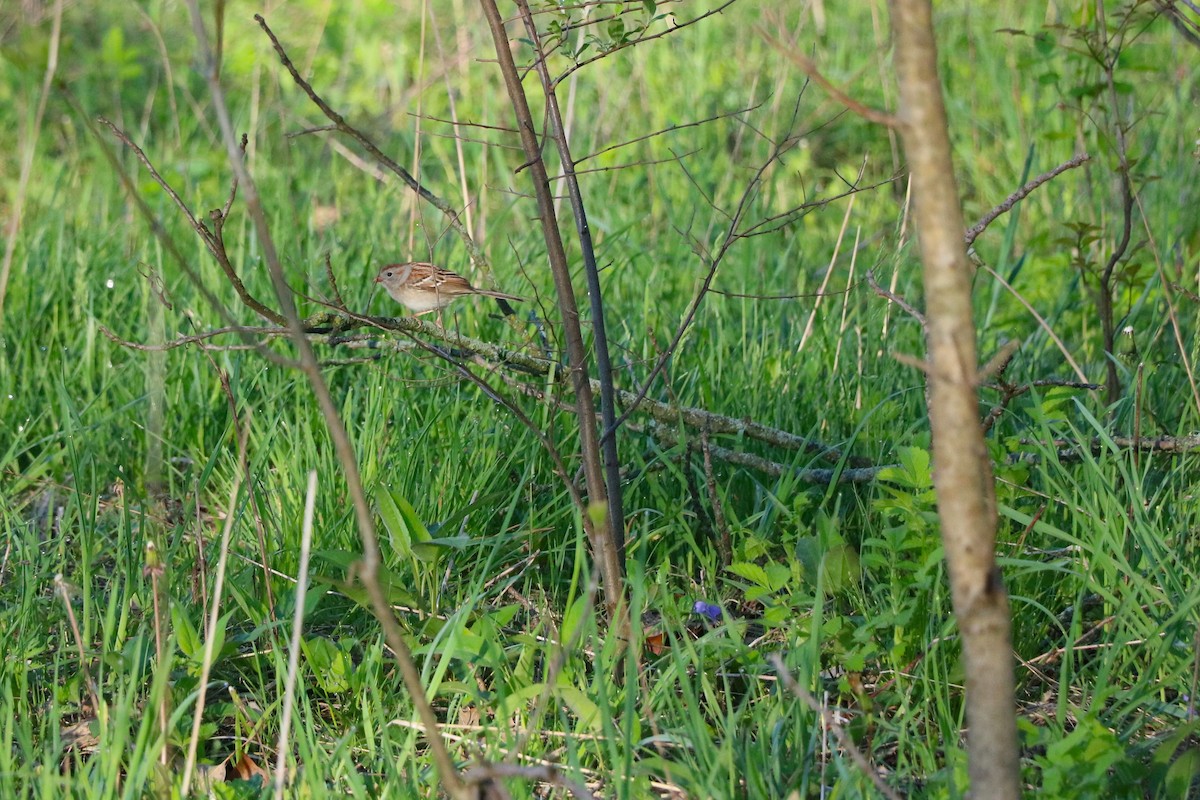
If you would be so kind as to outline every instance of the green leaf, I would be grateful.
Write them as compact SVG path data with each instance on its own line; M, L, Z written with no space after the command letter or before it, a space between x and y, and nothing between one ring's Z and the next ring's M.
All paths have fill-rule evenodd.
M383 565L377 567L377 577L390 604L412 608L424 611L426 607L406 588L407 582ZM359 563L360 555L345 551L316 551L312 553L313 559L338 566L344 571L350 571ZM327 582L336 587L338 591L368 610L372 610L370 599L364 588L356 581L352 583L346 581L326 578Z
M125 43L123 30L118 26L112 24L106 31L102 39L100 51L101 59L105 64L112 66L120 66L125 60Z
M811 584L816 583L821 562L821 550L818 537L814 535L807 535L798 538L795 548L795 556L802 567L804 579Z
M599 706L579 688L571 685L564 685L560 684L557 688L557 693L578 718L578 728L584 728L594 733L599 733L602 729L602 720Z
M854 548L847 544L843 543L831 547L824 555L822 561L823 584L827 592L831 594L839 593L858 583L861 577L861 568L857 552Z
M768 591L772 591L770 579L762 566L749 562L737 562L728 567L729 571L747 580Z
M320 688L327 693L344 693L351 688L350 679L353 672L353 663L347 650L329 639L322 637L302 638L301 645L307 661Z
M432 536L410 503L399 493L380 486L376 491L376 505L385 528L388 532L393 546L402 555L414 557L420 561L435 562L439 556L440 552L436 545L431 545Z
M1085 84L1071 88L1068 92L1068 96L1074 99L1083 99L1098 96L1101 92L1105 90L1106 86L1103 82L1093 82L1095 83Z
M172 623L180 649L185 656L194 661L198 661L203 657L202 641L196 628L179 605L172 604L171 611Z
M234 612L230 611L218 619L215 627L212 644L212 650L214 662L219 657L224 647L228 622Z
M583 595L575 599L568 607L563 616L563 620L560 630L560 643L565 647L576 638L576 631L583 622L588 609L587 596Z
M546 687L546 683L534 683L515 690L503 697L502 701L497 704L496 719L509 719L526 703L540 696Z
M1187 748L1177 755L1180 745L1194 735L1200 728L1200 720L1194 720L1175 729L1155 747L1150 763L1149 780L1148 785L1152 791L1152 796L1163 796L1171 798L1188 796L1187 792L1194 780L1200 776L1200 750L1194 747Z
M1167 796L1182 798L1191 796L1190 790L1200 776L1200 749L1192 748L1185 751L1171 764L1166 773L1164 785Z
M932 486L932 477L930 456L927 450L917 447L900 447L897 452L901 463L900 467L892 467L881 470L877 479L883 481L914 489L924 489Z
M776 562L773 562L766 565L765 570L768 581L768 586L772 592L778 591L786 587L792 575L791 569L787 566Z
M444 640L432 641L426 644L413 648L414 655L424 655L431 652L440 654L441 656L471 662L479 661L489 648L491 640L487 640L468 629L460 629L454 636Z

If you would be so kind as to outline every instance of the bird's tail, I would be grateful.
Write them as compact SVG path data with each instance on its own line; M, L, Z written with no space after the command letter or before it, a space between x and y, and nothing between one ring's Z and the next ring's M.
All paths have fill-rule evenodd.
M484 296L515 302L525 302L525 298L491 290L477 289L477 293Z

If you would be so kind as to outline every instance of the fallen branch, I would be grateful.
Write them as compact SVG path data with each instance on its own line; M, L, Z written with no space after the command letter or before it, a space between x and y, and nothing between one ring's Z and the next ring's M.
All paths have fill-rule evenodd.
M1094 437L1089 444L1091 455L1100 455L1107 449L1133 450L1138 452L1159 453L1174 455L1182 455L1200 452L1200 435L1192 435L1179 437L1166 435L1155 437L1118 436L1106 438ZM1082 458L1081 443L1063 439L1056 439L1049 442L1035 439L1020 439L1019 444L1026 446L1050 446L1054 447L1060 460L1078 460ZM1010 458L1025 463L1037 463L1041 459L1037 453L1013 453Z
M870 482L876 479L879 473L893 465L838 469L834 468L799 468L773 461L754 454L737 451L710 443L706 447L710 456L728 463L749 468L773 477L791 476L804 483L821 485ZM668 427L651 423L643 428L639 426L631 426L632 430L640 430L651 435L665 446L670 447L686 445L689 450L703 453L705 449L702 438L690 439L685 442Z

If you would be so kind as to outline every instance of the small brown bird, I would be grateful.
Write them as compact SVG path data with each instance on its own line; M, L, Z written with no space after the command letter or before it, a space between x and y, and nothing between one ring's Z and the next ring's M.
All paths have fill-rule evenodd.
M391 297L417 315L441 309L458 297L469 295L480 295L520 303L523 298L495 291L475 288L459 274L427 262L412 262L401 264L391 264L382 268L373 282L382 284Z

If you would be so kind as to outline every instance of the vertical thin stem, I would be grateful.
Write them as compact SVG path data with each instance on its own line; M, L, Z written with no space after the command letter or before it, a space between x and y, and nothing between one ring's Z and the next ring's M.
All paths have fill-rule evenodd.
M527 0L517 0L518 9L528 34L535 45L535 67L541 81L555 141L563 171L581 248L590 301L593 333L593 346L596 358L601 405L601 431L615 430L615 392L600 283L591 233L569 144L555 89L547 68L545 54ZM624 554L624 518L618 449L615 435L602 437L601 444L608 495L608 511L619 556Z
M403 680L426 731L426 736L444 788L452 798L466 798L469 794L456 769L440 733L437 717L428 700L417 669L378 577L380 550L372 511L363 487L354 449L323 376L311 344L307 338L271 234L256 183L248 171L221 87L197 0L188 0L194 31L213 103L232 168L242 190L244 203L252 221L291 340L299 352L301 369L306 375L323 415L347 483L364 551L357 575L369 596L374 614L381 624L385 638L395 657Z
M288 742L295 691L308 578L308 566L311 548L315 502L317 491L317 471L311 470L309 476L303 520L301 548L295 592L293 624L290 642L282 719L278 738L274 796L275 800L282 800L284 793L287 754L289 750Z
M492 34L500 68L517 120L519 133L537 200L539 217L554 281L567 349L570 375L576 400L584 474L588 492L589 508L584 510L584 523L604 585L605 601L610 613L624 607L619 546L611 530L622 521L611 519L607 511L607 494L600 451L593 397L588 372L588 355L583 343L578 309L564 247L553 207L553 199L532 116L514 60L503 20L494 0L480 0Z

